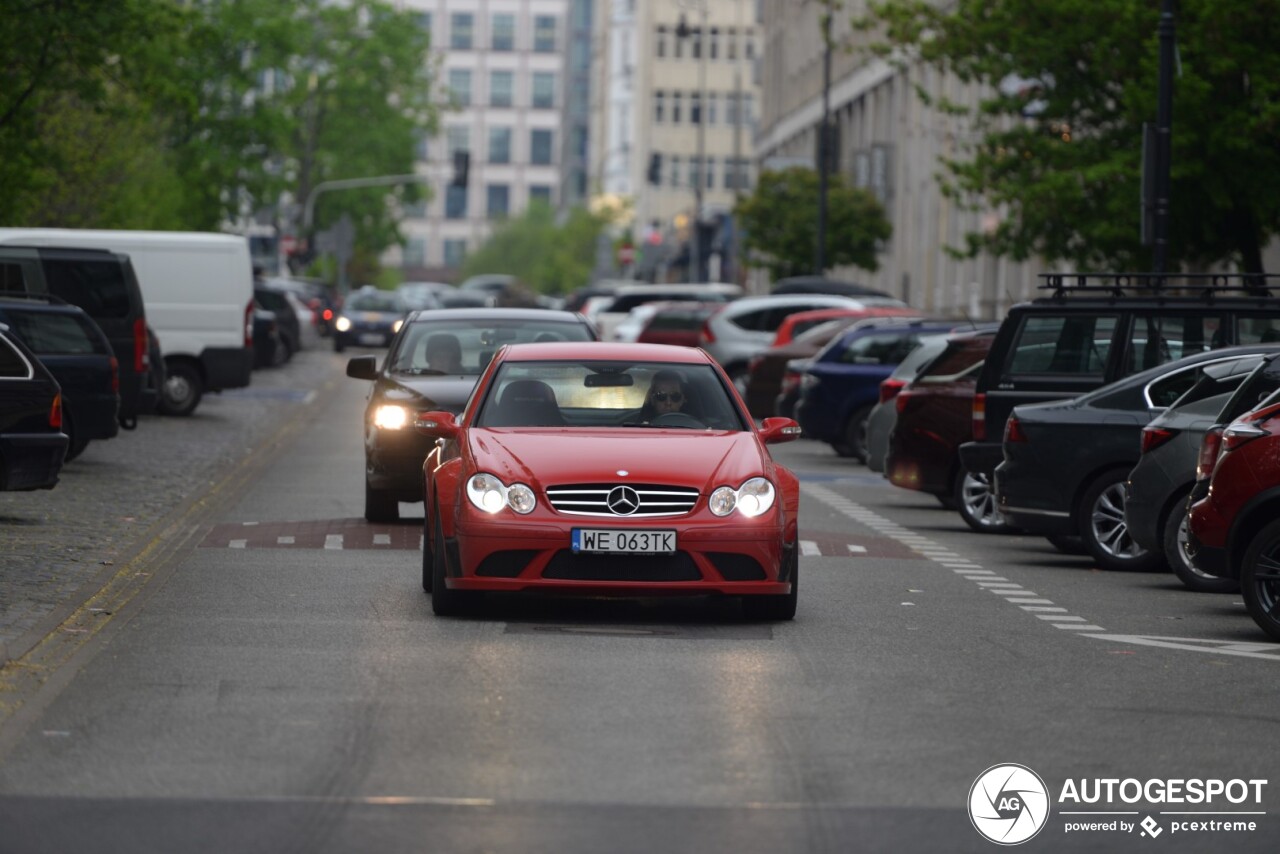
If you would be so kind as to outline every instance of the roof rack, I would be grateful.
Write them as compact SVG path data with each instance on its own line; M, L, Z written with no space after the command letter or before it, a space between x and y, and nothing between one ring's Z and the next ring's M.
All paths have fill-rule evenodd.
M1039 274L1041 290L1052 290L1055 297L1078 292L1104 292L1116 296L1124 296L1126 288L1146 291L1193 291L1205 296L1220 294L1239 293L1261 297L1273 297L1272 289L1280 286L1271 281L1280 278L1280 274L1254 273L1133 273L1051 273Z

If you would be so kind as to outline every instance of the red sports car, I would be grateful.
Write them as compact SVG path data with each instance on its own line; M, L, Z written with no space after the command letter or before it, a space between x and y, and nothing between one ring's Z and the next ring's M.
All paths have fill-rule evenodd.
M415 428L441 440L424 463L426 505L422 578L436 614L458 614L479 591L540 591L555 594L629 597L715 594L741 596L745 615L755 619L790 620L796 611L798 482L794 474L774 461L765 445L796 439L800 430L792 419L772 418L756 427L723 371L704 351L664 345L580 343L511 344L498 351L460 416L440 411L417 413Z

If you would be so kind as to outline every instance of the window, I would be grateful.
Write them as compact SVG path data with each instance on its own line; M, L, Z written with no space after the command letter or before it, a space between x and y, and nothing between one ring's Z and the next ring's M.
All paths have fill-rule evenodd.
M509 211L509 185L503 184L490 184L487 188L487 215L490 219L507 217Z
M701 165L701 161L698 157L694 156L689 158L689 185L692 187L697 187L701 179L702 170Z
M494 14L492 21L491 48L495 51L514 51L515 39L515 16L511 14Z
M32 370L24 356L6 340L0 336L0 377L11 378L30 378L33 374Z
M417 14L416 19L418 26L429 34L432 28L432 16L430 12L422 12Z
M1228 320L1220 315L1205 313L1191 315L1162 316L1141 314L1135 315L1130 335L1127 373L1152 367L1189 355L1225 345Z
M703 40L703 31L699 28L692 31L691 38L691 58L696 60L702 58Z
M744 32L744 39L743 52L745 60L752 61L755 57L755 53L754 32L749 29Z
M6 319L16 335L38 356L65 355L106 354L106 347L91 330L95 328L87 318L62 314L24 312L20 311L10 311Z
M738 55L737 44L738 35L735 28L730 28L726 30L726 60L736 60Z
M418 267L424 265L425 255L425 241L421 238L410 238L405 244L403 252L403 266L410 267Z
M715 158L709 157L705 159L705 189L714 189L715 179Z
M1200 375L1200 367L1192 367L1168 374L1149 384L1145 389L1145 394L1148 402L1152 407L1168 408L1195 384Z
M715 125L717 122L717 112L719 96L715 93L708 93L706 107L706 123L709 125Z
M449 88L453 101L457 106L464 107L471 105L471 90L472 72L468 69L450 69L449 74Z
M447 219L465 219L467 215L467 188L451 184L447 187L445 203L445 215Z
M683 58L685 39L676 35L672 40L672 55L674 59L679 59Z
M444 255L444 262L447 267L454 268L461 266L466 256L466 239L446 239L443 241Z
M93 318L127 318L131 312L128 287L125 282L120 264L115 261L65 260L47 259L43 266L48 292L78 306Z
M681 180L682 158L677 155L670 156L670 184L673 188L682 186Z
M655 57L661 59L666 57L667 28L663 26L658 26L656 30L655 41Z
M539 15L534 17L534 52L543 53L554 53L557 49L557 22L554 16Z
M556 74L549 72L535 72L532 81L532 104L533 108L547 109L555 107Z
M673 92L671 99L672 104L671 109L671 120L672 124L680 124L682 120L681 116L682 110L682 93L678 92Z
M511 162L511 127L491 127L489 131L488 144L488 162L495 164L506 164Z
M495 70L490 73L490 105L496 107L512 107L513 101L514 75L512 71L503 71Z
M404 213L407 218L420 219L427 217L427 203L421 199L404 205Z
M471 49L473 44L474 15L470 13L452 13L451 18L451 35L450 46L454 49Z
M529 190L529 198L531 203L539 203L552 204L552 187L548 185L530 185Z
M725 120L728 125L733 126L738 126L740 113L739 106L739 95L735 93L726 93L725 98Z
M0 263L0 292L12 291L25 292L26 290L22 268L19 264L11 263Z
M1095 316L1091 315L1043 316L1025 317L1010 358L1007 374L1034 374L1102 375L1118 321L1115 315Z
M420 129L414 129L413 135L414 137L414 155L415 159L424 161L428 159L428 140L425 132Z
M549 165L553 163L553 132L548 129L535 129L530 132L530 163L537 165Z
M713 61L718 59L720 32L716 27L709 30L708 49L708 59Z
M1280 315L1258 317L1254 316L1248 317L1242 316L1238 318L1237 343L1242 344L1248 344L1280 342Z
M691 124L697 124L701 123L702 117L701 93L697 92L692 92L690 96L689 118Z
M469 126L455 125L447 128L447 144L450 161L452 161L453 154L458 151L470 151L470 130Z
M665 120L665 92L661 90L656 90L654 94L654 122L661 125Z
M919 342L919 337L916 333L900 334L885 333L887 334L867 334L854 337L840 356L840 361L847 364L884 366L899 364Z

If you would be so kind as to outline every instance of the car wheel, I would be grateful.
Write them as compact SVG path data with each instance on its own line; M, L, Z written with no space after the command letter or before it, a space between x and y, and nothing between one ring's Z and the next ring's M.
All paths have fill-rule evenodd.
M1162 528L1164 558L1174 573L1187 588L1199 592L1229 593L1240 589L1236 579L1211 575L1196 567L1187 550L1189 534L1187 499L1176 502L1164 520Z
M1259 627L1273 640L1280 641L1280 520L1275 520L1265 526L1251 541L1242 560L1240 582L1242 597L1250 614Z
M1080 537L1074 535L1054 534L1056 535L1046 535L1046 539L1054 549L1063 554L1072 555L1086 555L1087 551Z
M980 533L1007 533L1014 530L998 508L995 497L991 490L988 476L980 473L976 474L960 469L956 475L953 493L956 506L960 516L971 529Z
M1145 550L1130 537L1124 517L1125 483L1129 472L1125 469L1114 469L1098 477L1086 490L1077 512L1077 523L1082 541L1088 553L1103 569L1127 571L1144 571L1161 567L1162 555Z
M798 544L790 550L788 576L791 580L791 590L787 595L743 596L742 605L744 617L750 620L771 621L785 621L794 619L798 603Z
M394 497L384 492L373 489L366 480L365 489L365 506L364 515L367 521L372 523L391 522L399 521L399 503Z
M432 608L434 614L438 616L454 616L464 614L471 599L466 592L450 590L445 583L447 564L447 558L437 504L436 511L432 514L433 524L431 582Z
M854 410L844 428L844 439L843 443L849 450L848 456L855 458L865 463L868 455L867 448L867 422L873 406L867 405Z
M68 444L63 463L71 461L78 457L88 444L88 440L80 440L70 415L64 408L63 415L62 432L68 436Z
M188 416L196 409L202 397L203 383L198 371L194 366L186 362L178 361L167 366L167 375L163 386L158 409L163 414L173 416Z
M333 347L335 352L340 353L345 350L345 345L340 336L334 334Z

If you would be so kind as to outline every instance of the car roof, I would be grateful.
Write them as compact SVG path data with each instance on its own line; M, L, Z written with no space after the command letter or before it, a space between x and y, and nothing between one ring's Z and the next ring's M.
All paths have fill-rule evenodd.
M88 317L87 313L77 305L65 302L58 298L40 294L23 295L16 293L6 293L0 297L0 309L13 309L31 312L83 315Z
M580 313L550 309L530 308L494 308L468 307L466 308L422 309L413 311L408 317L407 322L442 319L453 321L468 320L540 320L545 321L582 324L588 322Z
M660 344L597 342L549 342L506 345L503 350L503 361L576 360L587 361L634 361L665 362L685 364L712 364L712 358L699 348Z

